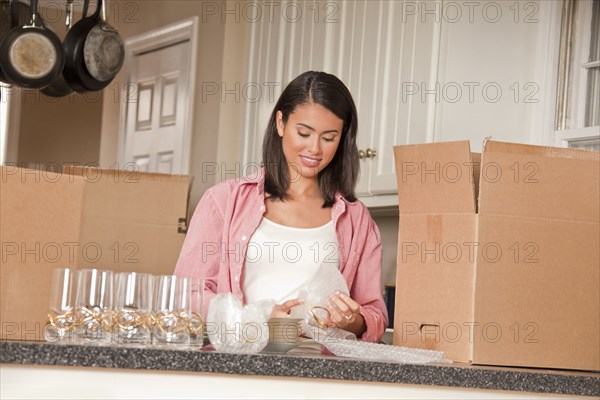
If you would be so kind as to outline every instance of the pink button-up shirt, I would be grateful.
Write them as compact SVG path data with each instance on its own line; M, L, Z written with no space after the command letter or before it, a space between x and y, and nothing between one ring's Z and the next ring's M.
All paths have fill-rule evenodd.
M208 190L198 203L190 224L174 273L180 276L188 276L205 279L204 300L205 312L211 299L218 293L229 292L243 300L241 281L248 241L259 225L265 211L264 170L247 177L229 180L218 184ZM360 313L364 316L367 328L361 340L375 342L380 340L388 323L388 316L381 290L381 244L379 231L365 206L360 201L348 202L339 193L332 208L332 220L336 230L340 255L340 271L345 279L350 290L350 295L361 307Z

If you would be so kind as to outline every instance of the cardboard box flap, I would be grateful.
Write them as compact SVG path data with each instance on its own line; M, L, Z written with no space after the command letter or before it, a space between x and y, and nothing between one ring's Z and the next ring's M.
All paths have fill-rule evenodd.
M184 176L153 173L143 173L132 171L83 167L67 167L65 173L83 176L86 183L84 217L118 222L127 221L143 224L154 224L171 226L177 229L180 218L186 218L187 206L191 181L190 177ZM139 203L140 199L144 199L143 208Z
M395 146L394 151L398 185L399 209L401 214L424 214L431 213L435 214L452 213L475 213L475 183L473 177L474 164L472 163L470 149L468 141Z
M584 221L598 223L600 219L600 205L598 196L590 196L590 193L598 193L600 189L600 153L582 150L557 148L490 141L485 141L482 157L479 208L480 214L508 215L532 218Z
M81 241L90 247L80 265L86 267L111 264L111 269L118 271L157 272L172 271L185 237L181 228L186 217L191 178L186 176L126 171L76 167L71 171L85 177L86 183L82 214Z
M77 264L80 257L80 235L81 213L85 182L82 177L68 176L47 171L24 169L2 165L0 187L0 232L2 260L0 266L0 338L18 338L22 340L40 340L40 333L46 318L49 301L50 288L49 284L53 268L61 268Z

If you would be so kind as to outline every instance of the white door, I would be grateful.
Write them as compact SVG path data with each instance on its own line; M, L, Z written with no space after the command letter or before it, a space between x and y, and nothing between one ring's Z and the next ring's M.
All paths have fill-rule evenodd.
M175 174L187 174L189 170L189 152L191 132L191 116L194 82L192 70L195 64L194 37L191 33L186 39L179 33L176 41L172 36L175 29L162 28L167 33L163 42L156 39L160 37L160 30L146 33L128 43L128 59L127 106L125 114L124 131L121 143L122 148L120 152L122 166L134 163L139 171Z

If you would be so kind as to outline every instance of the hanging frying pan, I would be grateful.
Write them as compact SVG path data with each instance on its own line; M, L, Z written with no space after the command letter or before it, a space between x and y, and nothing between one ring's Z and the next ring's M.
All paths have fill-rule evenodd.
M16 0L11 1L9 0L0 0L0 44L2 41L4 36L13 28L21 25L25 25L29 21L31 13L29 6ZM2 71L2 64L0 64L0 82L10 83Z
M120 70L124 61L124 45L121 37L116 29L107 23L107 0L101 1L102 1L102 6L101 22L95 26L90 32L86 40L84 47L84 58L87 69L91 76L100 81L106 81L110 82Z
M10 15L10 2L7 0L1 0L0 3L0 44L3 37L10 29L11 20ZM0 64L0 82L5 82L7 81L2 70L2 64Z
M64 77L71 88L78 92L95 91L105 88L114 78L122 66L124 59L124 47L123 42L116 29L109 25L106 21L106 1L98 0L97 10L94 14L79 21L67 34L64 45L66 59Z
M41 92L45 95L51 97L63 97L73 93L73 89L68 85L62 72L50 85L42 89ZM67 0L65 25L66 25L67 32L70 30L73 24L73 0ZM86 18L89 2L89 0L85 0L84 3L82 18Z
M61 73L64 63L64 58L61 43L57 36L50 30L44 27L41 19L37 14L37 6L38 0L30 0L31 16L30 24L14 27L5 35L0 44L0 63L3 67L3 72L10 83L27 88L40 89L50 84Z
M11 5L8 0L0 0L0 39L10 30L11 26L11 20L10 9Z

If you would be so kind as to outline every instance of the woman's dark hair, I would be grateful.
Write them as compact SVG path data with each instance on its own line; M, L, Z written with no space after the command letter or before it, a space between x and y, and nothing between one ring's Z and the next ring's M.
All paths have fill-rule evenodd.
M309 71L300 75L287 85L277 102L271 115L266 131L263 143L263 160L265 168L265 191L273 198L286 200L289 184L288 167L282 145L282 139L278 134L276 122L276 112L281 110L283 122L287 123L288 117L300 105L314 103L321 105L343 120L343 128L339 146L333 159L318 175L318 184L324 200L323 208L334 205L336 192L340 192L345 199L352 202L356 200L354 191L359 174L359 163L356 139L358 124L356 107L349 91L342 81L335 76L324 72Z

